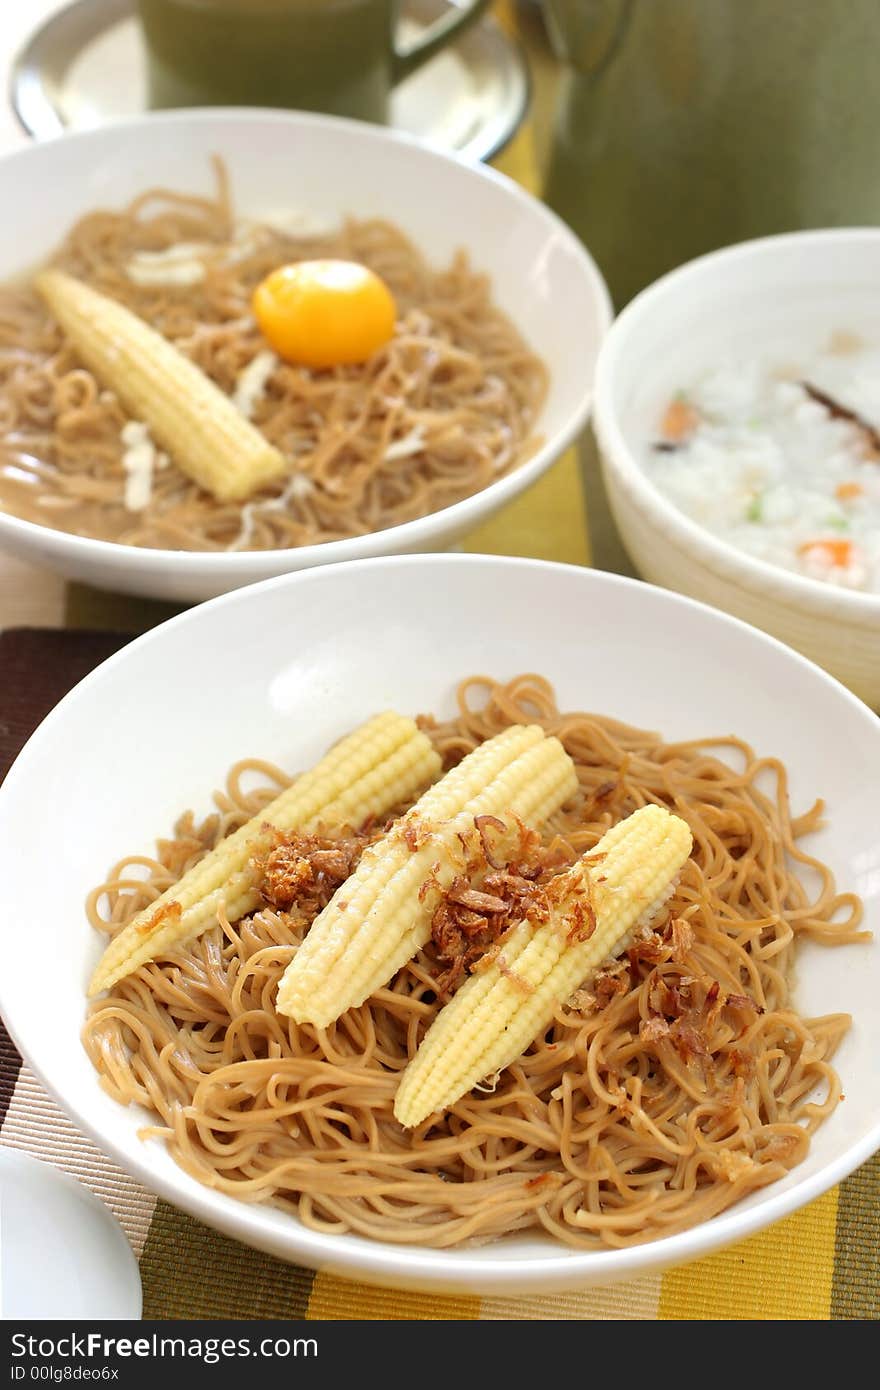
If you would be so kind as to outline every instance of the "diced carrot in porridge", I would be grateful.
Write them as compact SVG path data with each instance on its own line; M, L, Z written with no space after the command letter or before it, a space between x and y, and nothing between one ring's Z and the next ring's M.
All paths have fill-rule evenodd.
M821 538L806 542L799 547L799 554L810 560L845 569L852 563L854 556L854 548L851 541L841 538Z
M838 484L835 490L835 497L840 501L852 501L863 495L864 491L862 485L854 481L848 481Z
M661 422L661 432L664 439L669 442L680 443L685 441L696 429L700 421L700 416L696 409L683 398L675 397L667 407Z

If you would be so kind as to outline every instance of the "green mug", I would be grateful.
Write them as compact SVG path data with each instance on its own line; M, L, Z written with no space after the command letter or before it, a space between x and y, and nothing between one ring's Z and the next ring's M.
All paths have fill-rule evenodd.
M392 0L139 0L139 11L147 48L149 101L151 108L203 105L242 105L315 110L382 123L387 121L390 89L465 29L486 7L488 0L467 0L431 23L417 41L404 50L397 46L395 31L398 5Z

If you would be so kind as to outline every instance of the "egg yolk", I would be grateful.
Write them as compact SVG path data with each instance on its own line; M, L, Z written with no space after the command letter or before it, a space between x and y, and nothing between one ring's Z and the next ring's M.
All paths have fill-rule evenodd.
M290 362L318 369L363 362L388 342L394 331L397 310L390 290L376 274L359 263L331 259L297 262L274 270L257 287L253 296L253 310L261 332L279 356Z

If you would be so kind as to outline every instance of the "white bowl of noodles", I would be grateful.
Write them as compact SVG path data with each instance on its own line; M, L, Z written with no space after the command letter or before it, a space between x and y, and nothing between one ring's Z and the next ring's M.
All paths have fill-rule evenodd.
M790 1213L850 1173L880 1145L877 1086L880 962L876 940L829 945L859 919L853 892L863 899L865 928L880 926L874 796L880 773L880 722L835 681L773 639L691 600L606 574L522 560L450 555L384 558L289 575L202 606L135 641L74 689L33 736L0 790L0 922L4 923L0 1008L14 1038L41 1080L98 1145L151 1190L219 1229L277 1256L366 1281L480 1294L562 1289L623 1279L709 1253ZM290 772L315 762L335 739L381 709L435 714L447 749L506 721L549 716L548 689L532 675L496 695L494 724L485 717L486 686L472 686L464 725L455 702L458 683L476 671L507 682L524 670L552 680L561 710L597 712L557 723L587 793L558 823L565 831L625 815L636 800L666 797L692 823L698 847L678 886L693 933L670 930L617 976L629 982L565 1004L566 1015L488 1090L478 1088L428 1131L402 1131L390 1117L395 1059L414 1015L430 1013L431 950L398 977L395 996L379 995L336 1025L329 1062L312 1034L292 1032L298 1063L283 1041L271 1070L278 1114L266 1115L267 1094L234 1070L239 1046L261 1049L278 1031L270 1000L290 929L266 915L250 927L250 949L269 947L240 977L238 1043L230 1039L230 1085L244 1081L249 1118L229 1141L229 1104L213 1110L224 1141L240 1145L241 1163L212 1169L193 1127L211 1114L178 1112L184 1169L159 1138L140 1136L157 1115L111 1098L81 1043L87 984L103 945L86 918L85 899L124 855L149 854L186 807L202 816L236 759L262 758ZM100 1035L115 1007L139 996L148 1032L161 1021L161 982L190 981L184 1016L213 1012L207 1051L217 1042L217 995L197 982L218 967L220 939L215 928L170 964L146 967L94 1014ZM305 1103L347 1056L355 1087L313 1111L307 1135L284 1117L285 1074L308 1070ZM98 1065L124 1078L126 1045L114 1045L92 1047ZM348 1195L325 1176L355 1160L366 1183ZM686 985L695 1035L675 1028ZM805 862L784 857L781 846L791 828ZM42 893L48 845L52 853L51 912ZM218 665L225 676L207 700L204 672ZM286 1207L272 1202L290 1162ZM227 947L221 971L239 970L235 947ZM652 971L661 970L668 994L658 1002ZM270 1127L253 1147L255 1113ZM185 1064L171 1090L186 1094ZM790 995L778 983L796 964ZM683 1136L694 1103L696 1134ZM821 795L826 814L805 815Z
M606 288L588 252L554 214L508 179L482 166L472 167L382 128L312 114L220 109L155 114L31 147L0 158L0 202L11 211L0 229L0 547L78 580L153 597L198 600L286 571L345 559L446 548L537 479L576 436L588 416L594 362L612 314ZM285 458L284 475L233 505L220 503L177 468L174 437L144 456L124 429L134 415L81 360L46 312L27 276L51 260L135 312L167 337L242 408ZM273 358L251 315L251 290L277 264L327 256L364 261L385 277L397 299L397 325L392 342L362 365L314 372ZM215 156L223 160L233 211L218 188ZM169 199L131 202L157 187L174 195ZM470 266L452 265L461 250Z

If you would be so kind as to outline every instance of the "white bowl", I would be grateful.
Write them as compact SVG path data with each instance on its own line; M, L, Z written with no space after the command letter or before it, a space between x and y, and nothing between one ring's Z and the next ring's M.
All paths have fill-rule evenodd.
M880 945L829 950L806 944L798 955L796 1002L807 1014L849 1009L855 1021L837 1056L846 1100L816 1134L807 1159L786 1178L694 1230L631 1249L573 1252L545 1238L512 1238L479 1248L440 1251L315 1233L278 1209L244 1204L203 1187L176 1166L160 1142L138 1140L144 1114L118 1106L104 1093L79 1041L87 980L102 947L82 912L87 891L122 853L151 846L184 807L208 808L212 791L236 757L259 754L291 768L308 764L337 736L380 707L453 712L453 684L466 673L484 670L505 678L527 668L551 676L565 707L597 709L677 738L738 731L762 752L780 755L790 767L792 804L804 808L820 793L827 799L828 821L810 844L866 902L868 924L880 928L880 860L876 832L876 789L880 782L880 722L831 678L773 640L711 609L633 581L571 567L514 559L447 555L387 558L303 572L237 592L185 614L135 641L75 688L34 734L0 791L0 1008L24 1056L80 1127L147 1187L213 1226L277 1256L366 1281L451 1291L526 1293L609 1282L696 1257L751 1233L815 1197L850 1172L879 1146ZM206 695L205 671L225 672Z
M474 267L490 273L494 296L549 368L551 389L535 428L545 442L527 462L475 495L423 518L370 535L294 549L220 554L144 549L77 537L0 514L0 548L94 585L160 598L199 600L280 573L339 560L446 548L534 482L575 438L587 419L596 355L611 320L610 299L598 270L580 242L557 217L515 183L483 165L471 166L387 129L326 116L278 111L209 109L159 113L47 142L0 158L0 280L15 277L46 257L80 214L100 206L120 207L140 191L159 184L197 193L212 191L211 155L219 152L227 161L237 208L246 216L302 210L333 223L346 214L387 217L409 234L431 263L445 265L459 247L468 249Z
M142 1310L142 1291L138 1264L117 1220L106 1206L72 1176L17 1150L0 1147L0 1200L3 1217L3 1320L139 1320Z
M872 705L880 705L880 595L848 591L792 573L747 555L691 521L658 491L640 463L663 404L673 393L728 353L746 357L757 343L762 351L779 349L782 362L805 342L820 344L833 329L848 329L876 342L880 308L880 229L842 229L797 233L743 243L700 258L668 274L637 296L618 317L603 346L596 375L594 422L610 504L625 545L639 571L649 580L708 602L774 634L826 668Z

